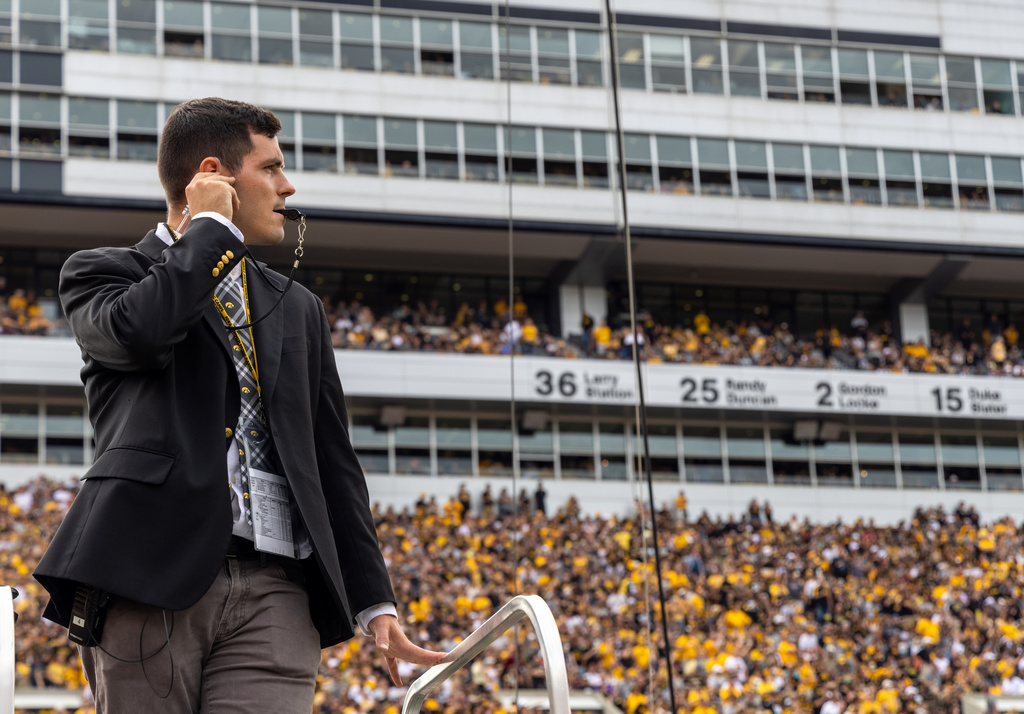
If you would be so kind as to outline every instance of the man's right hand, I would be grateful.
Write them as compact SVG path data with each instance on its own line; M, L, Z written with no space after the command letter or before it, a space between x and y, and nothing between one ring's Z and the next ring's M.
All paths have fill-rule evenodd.
M233 213L239 209L240 203L236 192L233 186L236 178L218 173L219 163L211 163L216 160L206 159L202 165L201 169L207 169L208 161L216 170L202 170L194 176L185 191L190 214L194 216L204 212L217 212L229 220L233 219Z

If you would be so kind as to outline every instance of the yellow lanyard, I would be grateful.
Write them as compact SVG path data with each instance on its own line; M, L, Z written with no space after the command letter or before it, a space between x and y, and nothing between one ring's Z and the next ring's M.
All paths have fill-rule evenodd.
M238 348L242 351L251 370L257 387L257 392L261 397L261 389L259 381L258 364L256 357L253 331L251 324L248 328L250 336L250 343L252 347L252 353L251 357L244 344L234 328L231 332L238 344ZM245 265L245 257L240 260L242 285L246 316L250 314ZM226 324L230 327L234 327L230 317L218 297L215 294L213 300Z
M250 336L250 343L252 347L252 353L251 357L244 344L238 336L236 329L231 331L251 370L257 387L257 393L261 398L261 389L258 372L258 362L256 358L254 337L251 324L248 329ZM244 256L240 262L242 284L246 315L250 314ZM230 317L218 297L214 295L213 300L226 324L230 327L234 327ZM167 225L174 242L178 241L179 237L174 229Z

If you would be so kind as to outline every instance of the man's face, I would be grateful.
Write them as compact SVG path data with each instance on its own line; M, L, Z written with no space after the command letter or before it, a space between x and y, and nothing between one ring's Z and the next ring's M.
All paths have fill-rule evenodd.
M295 188L285 176L283 156L277 139L252 133L253 150L244 157L242 168L233 175L235 179L234 187L241 207L233 214L233 222L242 233L247 245L278 245L283 239L285 218L274 210L285 209L285 199L295 193Z

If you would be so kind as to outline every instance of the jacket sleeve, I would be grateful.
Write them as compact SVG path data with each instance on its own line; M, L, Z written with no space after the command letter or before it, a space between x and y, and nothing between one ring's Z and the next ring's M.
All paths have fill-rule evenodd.
M201 218L193 221L182 238L164 251L162 258L146 270L132 260L127 251L112 249L82 251L70 257L61 271L59 294L65 314L81 348L94 359L110 369L132 371L161 368L169 363L173 348L200 318L220 280L246 253L245 247L226 226L211 218ZM213 270L230 250L234 257L214 277Z
M319 340L320 372L320 390L314 428L321 483L326 499L350 608L354 615L372 606L387 602L397 603L380 549L372 516L366 481L350 439L347 412L330 336L330 332L322 304L317 300L321 327Z

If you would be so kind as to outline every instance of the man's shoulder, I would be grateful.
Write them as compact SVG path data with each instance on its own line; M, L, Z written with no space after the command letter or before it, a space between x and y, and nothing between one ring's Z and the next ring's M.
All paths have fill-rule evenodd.
M135 246L120 247L116 246L104 246L77 251L65 261L64 271L72 270L90 266L114 263L127 266L134 266L141 267L154 262Z

